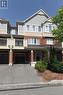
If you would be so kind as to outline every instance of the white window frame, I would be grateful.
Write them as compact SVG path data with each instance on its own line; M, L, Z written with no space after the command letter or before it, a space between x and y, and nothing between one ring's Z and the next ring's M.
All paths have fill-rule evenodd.
M39 39L35 38L29 38L28 41L28 45L39 45Z

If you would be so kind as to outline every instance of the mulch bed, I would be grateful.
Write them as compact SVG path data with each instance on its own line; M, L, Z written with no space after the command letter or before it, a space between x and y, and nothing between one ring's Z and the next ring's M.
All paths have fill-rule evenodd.
M41 79L45 81L56 80L63 80L63 74L59 73L55 73L51 71L47 70L43 73L39 73L38 71L38 75L43 78Z

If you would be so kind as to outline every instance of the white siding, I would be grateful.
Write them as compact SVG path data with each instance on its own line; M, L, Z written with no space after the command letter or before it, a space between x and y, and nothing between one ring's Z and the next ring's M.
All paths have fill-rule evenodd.
M23 26L22 25L18 25L18 35L22 35L23 33L24 32L42 32L42 28L41 27L41 31L38 31L38 26L42 26L40 25L45 22L48 18L45 16L43 12L41 13L40 11L36 16L32 17L30 17L32 18L27 21L26 20ZM27 25L29 25L29 30L27 30ZM33 24L35 27L35 31L33 29Z
M41 15L37 15L31 19L27 22L25 23L25 27L24 31L27 31L28 33L27 29L27 25L31 26L30 27L29 32L41 32L39 31L38 30L38 26L41 26L42 22L43 24L45 20L46 22L47 18L45 16ZM33 31L33 24L35 27L35 31ZM42 32L42 27L41 30Z
M45 23L43 22L47 20L47 18L45 16L41 15L37 15L31 19L27 22L26 21L26 25L32 25L41 26L41 23Z
M23 32L23 26L22 25L18 25L18 35L21 35Z

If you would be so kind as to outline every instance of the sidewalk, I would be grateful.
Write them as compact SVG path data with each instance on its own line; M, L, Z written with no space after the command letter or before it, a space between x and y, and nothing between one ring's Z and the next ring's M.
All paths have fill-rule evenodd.
M17 83L13 84L4 84L0 85L0 91L6 91L13 90L17 90L30 89L40 88L49 87L54 87L52 86L56 87L59 86L63 86L63 80L58 80L60 81L54 80L50 82L44 82L30 83L23 83L19 84L21 83L15 84Z

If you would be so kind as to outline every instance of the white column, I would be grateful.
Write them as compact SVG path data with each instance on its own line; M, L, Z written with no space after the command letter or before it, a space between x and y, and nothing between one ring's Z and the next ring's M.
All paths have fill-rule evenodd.
M31 50L31 66L34 67L35 67L36 62L34 62L34 52L35 51Z
M33 54L33 50L31 50L31 64L32 64L34 60L33 56L34 58Z
M12 49L10 49L9 54L9 66L12 66L13 62L13 54Z

